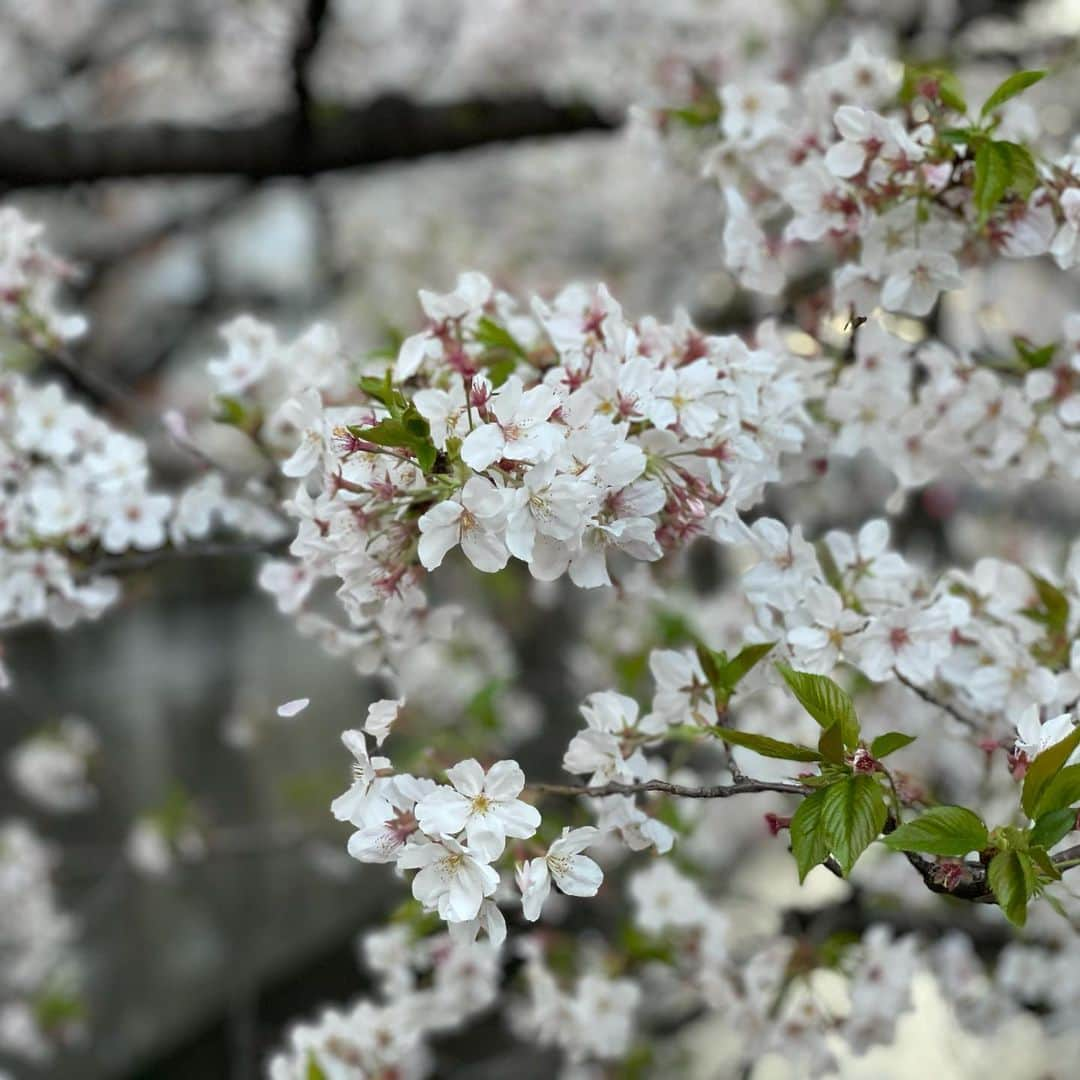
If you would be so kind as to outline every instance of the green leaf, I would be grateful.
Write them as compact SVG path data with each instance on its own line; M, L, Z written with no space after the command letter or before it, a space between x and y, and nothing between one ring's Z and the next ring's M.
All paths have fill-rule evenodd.
M430 437L430 427L427 420L409 402L404 408L398 410L398 415L382 419L375 425L370 427L350 426L348 430L356 437L380 446L412 450L420 467L426 473L430 472L437 460L438 452Z
M1038 176L1034 160L1028 150L1019 144L1003 140L984 139L980 143L976 152L973 194L976 208L979 213L979 223L984 224L993 210L1010 190L1026 198L1038 183Z
M776 646L774 641L745 645L736 656L719 666L717 674L720 684L730 692L734 690L739 682Z
M496 389L504 384L509 377L513 374L517 366L517 360L512 356L499 356L495 354L485 354L484 365L487 374L488 380L492 387Z
M1024 779L1021 797L1021 805L1028 818L1037 818L1041 800L1049 784L1062 770L1066 762L1080 742L1080 728L1074 728L1065 738L1040 753L1029 766ZM1055 808L1047 805L1046 810Z
M388 366L383 377L363 376L358 379L358 386L370 397L384 405L395 417L398 413L398 407L401 403L402 397L392 386L392 375L391 370Z
M1072 807L1080 801L1080 764L1066 765L1046 784L1037 800L1034 817L1038 819L1050 813Z
M1052 361L1057 348L1056 343L1050 343L1038 348L1021 336L1013 336L1012 341L1021 364L1028 370L1040 369L1048 366Z
M1047 70L1026 70L1014 73L1001 82L981 106L980 115L984 117L1001 105L1043 79L1047 75Z
M231 396L218 394L215 399L217 409L213 417L216 422L231 425L242 429L246 428L248 417L247 410L242 402Z
M936 855L961 857L972 851L980 851L987 846L989 838L987 828L981 819L970 810L959 806L937 806L928 810L915 820L898 826L893 832L883 837L883 843L894 850L919 852Z
M844 745L851 749L857 747L859 736L859 724L852 701L846 692L832 680L826 676L796 671L786 664L778 663L777 668L797 698L806 710L821 726L826 728L837 722L840 726Z
M1046 579L1029 571L1029 575L1036 590L1040 604L1039 608L1029 608L1024 610L1023 614L1035 621L1045 624L1051 633L1062 633L1066 631L1069 617L1069 602L1063 591Z
M830 853L829 844L823 824L823 810L825 798L829 789L823 789L805 798L793 815L789 828L792 850L797 866L800 883L804 881L810 870L824 861Z
M1022 927L1026 924L1028 900L1038 891L1038 879L1034 864L1026 852L1002 851L995 855L989 864L988 881L996 899L1006 917L1016 926Z
M915 741L916 737L901 732L891 731L875 738L872 742L870 748L871 756L877 759L885 757L905 747Z
M724 742L747 748L765 757L802 762L818 762L822 756L812 748L774 739L766 736L733 729L723 728L716 732Z
M726 654L715 652L699 642L695 646L695 651L704 675L709 683L714 689L718 686L720 666L727 662Z
M1029 849L1029 855L1041 874L1052 881L1060 881L1062 877L1061 870L1056 866L1044 847L1040 846L1034 846Z
M305 1075L305 1080L328 1080L325 1072L320 1065L315 1055L314 1051L309 1050Z
M881 786L871 777L866 775L852 775L832 785L823 792L822 822L830 848L846 876L850 872L861 854L879 835L886 821L887 811Z
M1035 821L1030 832L1029 844L1048 849L1057 843L1075 827L1077 814L1074 809L1066 807L1040 814Z
M486 317L481 317L474 331L474 340L486 348L507 351L521 358L525 358L527 354L523 346L515 339L511 333L502 326Z
M823 730L818 741L818 749L821 759L836 765L843 765L844 759L843 733L840 724L833 724L827 728Z

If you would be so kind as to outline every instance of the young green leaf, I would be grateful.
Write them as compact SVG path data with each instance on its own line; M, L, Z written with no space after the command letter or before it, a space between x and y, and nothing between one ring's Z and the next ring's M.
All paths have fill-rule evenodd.
M822 821L831 851L844 873L848 874L864 850L878 837L886 821L887 811L881 787L872 777L862 774L849 776L833 784L823 791Z
M810 870L824 861L830 853L829 844L825 832L822 814L827 788L816 792L804 799L793 816L789 828L792 850L797 866L800 883L804 881Z
M1049 849L1075 828L1077 813L1073 808L1067 808L1053 810L1039 815L1030 831L1029 844Z
M1002 911L1015 926L1022 927L1026 922L1028 901L1037 889L1037 874L1029 857L1024 852L1002 851L993 857L988 867L988 881Z
M1019 144L1003 140L983 139L976 150L973 194L980 224L984 224L993 210L1008 192L1012 191L1026 198L1038 183L1038 176L1034 160L1028 150Z
M733 691L748 672L774 648L776 642L764 642L745 645L733 658L723 664L719 665L718 678L721 685L729 691Z
M523 359L526 355L526 350L508 330L486 317L482 317L478 322L474 332L476 342L490 349L503 349Z
M1034 817L1038 819L1052 812L1071 808L1080 801L1080 763L1063 767L1043 788L1034 808Z
M871 742L870 751L872 757L879 759L889 755L901 749L915 741L916 737L901 732L891 731L877 737Z
M840 724L833 724L823 730L818 741L818 750L822 760L839 766L844 763L844 748L842 731Z
M1049 581L1033 573L1029 573L1039 599L1039 608L1026 608L1023 614L1037 622L1044 623L1051 633L1062 633L1067 629L1069 614L1069 602L1063 591Z
M919 852L936 855L960 857L972 851L979 851L987 846L989 837L985 824L975 813L961 806L937 806L928 810L915 820L898 826L893 832L883 837L881 842L894 850Z
M984 117L1009 100L1043 79L1047 75L1047 70L1026 70L1013 73L999 84L982 105L980 115Z
M1062 770L1066 762L1080 742L1080 728L1075 728L1065 738L1040 753L1029 766L1025 776L1021 796L1021 806L1028 817L1033 819L1038 816L1041 800L1049 784Z
M1053 881L1059 881L1062 877L1061 871L1053 861L1044 847L1034 846L1029 849L1029 856L1041 874Z
M802 762L818 762L822 756L812 748L778 740L762 735L733 729L723 728L716 731L724 742L743 747L769 758Z
M784 663L777 663L777 668L797 698L806 710L822 727L827 728L835 723L840 725L844 745L851 749L857 747L859 736L859 724L851 698L842 688L827 676L796 671Z

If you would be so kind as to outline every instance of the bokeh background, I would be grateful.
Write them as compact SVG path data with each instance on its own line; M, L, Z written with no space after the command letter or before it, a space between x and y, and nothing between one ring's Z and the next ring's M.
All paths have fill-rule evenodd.
M167 406L204 414L211 389L204 363L222 351L217 326L241 311L267 318L287 336L325 319L357 353L387 347L417 323L417 288L449 289L460 270L477 268L514 293L549 292L571 279L604 280L632 315L686 308L705 329L729 329L757 312L721 268L721 199L670 147L662 154L626 110L681 99L692 77L731 78L749 50L793 60L838 54L859 33L924 57L965 50L979 79L992 86L1015 50L1080 32L1080 4L895 0L891 3L769 0L322 0L0 0L0 187L79 268L70 297L93 327L77 354L90 378L74 388L123 418L108 388L122 386L139 407L130 413L169 474L169 440L148 421ZM51 813L6 778L0 783L0 818L27 818L64 853L56 869L59 905L71 915L85 1009L83 1038L50 1062L13 1065L15 1076L70 1078L254 1078L290 1020L364 989L353 938L402 899L390 876L352 863L326 806L347 779L338 737L383 690L299 634L254 585L258 557L244 554L165 564L132 576L124 604L103 621L63 633L30 629L6 637L6 657L19 676L18 692L0 699L0 759L45 725L78 716L97 734L92 804L77 813ZM569 730L582 684L567 629L597 616L563 594L527 597L527 582L513 578L474 600L487 611L469 643L500 688L522 673L513 700L525 767L557 776L558 740L536 732ZM999 550L1007 552L1018 515L1058 537L1074 529L1077 511L1050 491L996 502L954 489L947 525L919 506L898 525L906 549L963 559L991 523ZM1023 291L988 279L955 296L945 314L953 340L1057 323L1075 297L1028 265ZM158 876L134 873L128 851L133 821L173 801L207 825L207 848ZM552 1062L530 1050L525 1056L494 1030L440 1047L440 1076L549 1076ZM764 903L789 920L794 872L769 858L741 861L730 886L735 907ZM814 512L821 524L848 524L881 500L881 478L867 465L821 489ZM417 695L442 696L448 717L476 709L487 684L458 684L452 656L427 656L409 674ZM1074 78L1043 103L1045 126L1074 124L1067 102ZM275 716L276 704L318 687L318 705L291 722ZM236 450L222 433L200 432L224 456ZM706 583L718 568L700 553L694 571Z

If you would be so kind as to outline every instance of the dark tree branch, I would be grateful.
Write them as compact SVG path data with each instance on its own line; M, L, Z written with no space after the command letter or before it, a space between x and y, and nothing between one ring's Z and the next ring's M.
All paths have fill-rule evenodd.
M707 799L725 798L741 794L772 792L803 796L810 793L810 789L799 784L776 781L768 781L743 778L731 784L705 787L690 787L659 780L650 780L627 784L616 782L596 786L580 785L534 784L529 787L539 793L570 796L603 797L613 795L627 795L646 792L655 792L684 798Z
M154 123L85 129L64 125L33 129L13 120L0 123L0 187L7 189L59 185L119 178L236 175L258 180L278 176L301 176L458 151L493 143L615 128L616 122L586 105L556 104L535 96L470 100L447 104L416 104L400 97L383 96L364 106L311 105L308 137L297 145L295 112L282 113L254 123L232 125Z
M312 100L310 82L313 62L326 22L330 0L307 0L294 44L291 60L291 72L293 92L297 111L297 133L304 137L309 129Z

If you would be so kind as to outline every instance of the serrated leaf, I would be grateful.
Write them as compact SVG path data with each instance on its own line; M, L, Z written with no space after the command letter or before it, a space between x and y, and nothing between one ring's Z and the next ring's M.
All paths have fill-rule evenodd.
M1026 70L1013 73L999 84L982 105L980 115L984 117L1004 103L1043 79L1047 75L1047 70Z
M1027 907L1029 900L1038 890L1038 879L1034 864L1025 852L1003 851L993 856L988 869L988 882L1000 907L1010 922L1019 927L1024 927L1027 917Z
M906 734L901 732L891 731L876 737L872 742L870 748L871 756L877 759L885 757L909 745L916 740L916 736Z
M706 679L713 688L717 688L719 681L720 664L726 662L726 655L715 653L700 642L695 645L695 650L698 660Z
M848 694L831 679L823 675L796 671L786 664L778 663L776 667L806 711L825 729L835 723L840 725L844 745L851 749L857 747L859 736L859 725L854 706Z
M1039 180L1034 160L1028 150L1019 144L1003 140L984 139L976 151L973 195L980 225L985 223L990 214L1007 193L1011 191L1025 197L1033 190Z
M358 380L359 387L370 397L384 405L389 410L394 405L396 396L392 383L391 371L388 367L383 377L379 378L371 376L361 376Z
M431 439L429 422L409 403L394 417L384 418L372 427L350 426L348 430L356 437L380 446L412 450L421 469L427 474L433 468L438 456L438 451Z
M1040 846L1031 846L1029 850L1029 856L1041 874L1052 881L1059 881L1062 877L1061 871L1055 864L1044 847Z
M894 850L918 852L936 855L960 857L972 851L980 851L987 846L989 838L987 828L981 819L969 809L958 806L937 806L928 810L913 821L900 825L891 833L883 837L883 843Z
M718 678L722 686L730 692L734 690L739 682L775 647L776 642L764 642L746 645L732 658L725 663L719 666Z
M762 735L733 729L723 728L717 730L717 734L725 742L751 750L766 757L777 759L804 762L818 762L822 756L812 748L775 739Z
M844 761L844 754L843 733L840 725L834 723L822 731L818 741L818 749L820 756L824 761L837 765L842 765Z
M861 854L878 837L886 821L887 811L882 790L872 777L865 775L852 775L832 785L823 792L822 822L830 849L845 875L849 874Z
M793 815L789 828L792 850L797 866L800 883L804 881L810 870L824 861L830 853L828 841L825 833L822 816L824 801L828 789L822 789L805 798Z
M1040 814L1035 821L1030 832L1029 844L1049 849L1066 836L1075 826L1077 813L1074 809L1067 807Z
M1051 781L1061 772L1067 761L1080 742L1080 728L1074 728L1065 738L1040 753L1029 766L1024 779L1021 797L1021 806L1030 819L1037 817L1041 801ZM1047 810L1054 808L1048 805Z
M1044 787L1034 808L1034 816L1037 820L1050 813L1073 807L1080 801L1080 763L1063 767Z

